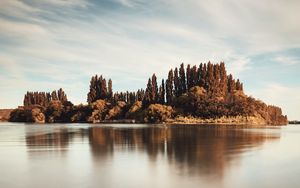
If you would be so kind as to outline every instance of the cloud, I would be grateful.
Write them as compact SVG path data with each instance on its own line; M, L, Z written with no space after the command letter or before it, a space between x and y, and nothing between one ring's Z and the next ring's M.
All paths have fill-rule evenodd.
M86 0L34 0L35 3L48 4L48 5L61 6L69 6L73 7L73 6L86 8L90 3Z
M300 95L294 93L300 93L300 88L299 86L291 87L276 83L264 83L262 88L255 90L254 91L253 89L251 93L256 97L266 102L267 104L279 106L282 108L284 114L287 114L290 120L299 119L300 112L299 108L300 104Z
M239 39L242 48L240 50L248 55L257 53L275 51L289 46L299 47L300 41L298 34L300 30L300 23L296 21L300 14L296 7L300 6L300 1L290 1L280 0L275 2L271 0L267 0L262 2L248 0L242 1L231 0L225 2L221 2L217 0L208 1L199 1L189 0L187 1L176 1L176 8L174 11L181 15L193 15L193 18L189 18L189 20L193 20L193 23L206 26L208 32L214 33L218 37ZM240 47L238 43L236 47ZM234 43L230 45L235 45Z
M243 77L243 72L248 70L252 68L250 64L250 59L246 57L242 56L236 56L232 55L232 56L229 60L227 66L229 73L233 74L235 76L233 77L239 78Z
M118 3L119 3L124 6L129 7L131 8L136 6L137 5L142 1L139 0L113 0L116 1Z
M28 41L36 39L38 40L39 39L42 37L44 38L49 37L49 34L45 28L44 28L40 25L29 23L22 22L18 21L12 21L1 18L0 19L0 24L1 34L1 38L4 37L9 37L13 39L11 40L22 40L20 41L26 40Z
M207 2L192 0L181 1L177 0L172 1L160 0L149 1L133 0L98 1L76 0L72 1L64 0L34 0L30 1L0 1L0 47L2 51L0 55L1 71L5 69L7 73L1 77L7 85L0 85L1 89L16 90L11 85L17 84L22 92L28 90L44 90L50 88L64 87L75 102L85 101L90 76L96 74L102 74L113 79L115 91L128 89L135 90L146 85L147 78L154 72L161 78L165 78L169 69L178 66L181 62L193 64L198 64L210 61L216 63L224 60L230 72L237 78L242 78L245 85L250 82L259 82L258 78L252 77L261 66L261 61L257 63L253 57L261 55L274 53L271 58L268 73L275 74L277 69L272 69L272 64L286 63L297 66L298 55L291 57L281 52L287 49L300 47L300 26L297 19L300 15L297 8L300 3L296 1L274 1L259 2L247 0L222 2L215 0ZM14 80L9 75L18 75ZM271 100L275 103L278 98Z
M297 58L293 57L295 58L292 57L282 56L276 56L274 59L274 61L278 62L284 65L294 65L300 63L299 57Z
M20 18L24 18L22 17L27 16L33 13L39 12L39 9L31 6L27 4L22 1L17 0L13 0L11 1L0 1L0 16L1 14L3 15L15 17Z

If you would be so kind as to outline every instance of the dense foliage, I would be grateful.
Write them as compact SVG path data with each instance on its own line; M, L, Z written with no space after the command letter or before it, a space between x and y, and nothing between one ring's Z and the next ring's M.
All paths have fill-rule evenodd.
M279 107L267 105L262 102L244 94L243 85L239 79L234 79L231 74L227 74L224 63L215 64L209 63L192 66L181 64L179 68L171 69L166 80L162 79L159 85L155 73L149 78L145 89L140 89L135 92L113 92L113 84L111 79L106 80L102 75L96 75L91 78L89 91L87 95L87 99L88 105L74 105L67 100L67 96L62 89L51 93L39 92L27 92L24 98L24 106L14 110L11 114L11 121L50 122L101 122L117 120L131 119L141 122L169 122L177 116L189 117L207 119L213 119L223 117L235 117L239 116L248 117L257 117L264 120L266 124L287 124L287 117L282 115L282 111Z

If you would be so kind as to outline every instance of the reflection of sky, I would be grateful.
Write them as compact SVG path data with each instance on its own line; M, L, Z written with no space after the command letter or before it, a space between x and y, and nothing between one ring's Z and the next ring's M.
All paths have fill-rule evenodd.
M296 144L299 142L300 126L290 126L279 128L251 128L245 129L230 127L212 127L206 128L193 126L160 128L156 127L140 127L136 129L130 125L119 127L97 127L85 125L68 125L62 126L56 125L46 126L26 125L26 126L10 124L11 126L0 125L0 174L4 174L5 178L0 179L0 187L89 187L149 187L276 187L297 187L300 168L297 164L300 154Z
M182 62L193 64L210 61L215 62L225 61L229 71L244 82L246 92L269 103L281 106L290 119L300 118L299 114L300 99L298 94L300 90L298 71L300 71L299 50L300 40L299 35L300 29L298 9L300 2L289 0L255 2L248 0L242 2L233 0L223 3L215 0L207 2L192 0L182 1L176 0L172 1L160 0L149 1L137 0L76 0L72 1L50 0L26 0L22 1L0 1L0 107L14 107L22 103L23 94L28 90L48 91L64 87L70 99L76 103L85 102L90 77L97 73L113 79L114 90L135 90L146 85L147 77L156 72L159 78L166 77L167 71Z

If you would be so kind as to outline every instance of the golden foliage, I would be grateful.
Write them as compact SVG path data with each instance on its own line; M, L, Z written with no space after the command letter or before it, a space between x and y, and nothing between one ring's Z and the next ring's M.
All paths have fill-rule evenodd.
M119 119L121 116L123 112L124 108L126 105L127 104L123 101L118 101L116 106L115 106L109 110L107 115L105 117L106 120Z
M149 123L154 123L165 122L169 120L174 112L172 107L170 106L158 104L151 104L145 111L145 113L144 122Z

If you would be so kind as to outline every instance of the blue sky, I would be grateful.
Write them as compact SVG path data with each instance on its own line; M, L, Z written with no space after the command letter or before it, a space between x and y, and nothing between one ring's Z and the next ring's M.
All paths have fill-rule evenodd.
M64 88L70 100L76 104L85 103L88 90L90 77L96 74L100 74L113 79L113 86L115 91L134 90L146 86L147 78L155 72L159 78L164 78L170 68L177 66L182 62L186 64L197 64L210 61L216 63L225 61L229 73L242 80L247 94L271 104L281 106L284 113L288 115L290 119L300 119L300 21L300 1L294 0L265 0L261 1L243 0L230 0L226 1L214 0L207 1L191 0L154 0L150 1L136 0L36 0L0 0L0 108L12 108L22 104L23 96L26 91L51 91L55 89Z

